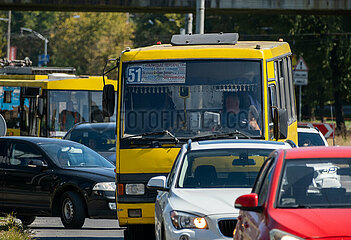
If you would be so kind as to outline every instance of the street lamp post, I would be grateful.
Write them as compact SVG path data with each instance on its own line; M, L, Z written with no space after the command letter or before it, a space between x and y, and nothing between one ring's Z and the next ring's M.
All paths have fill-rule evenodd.
M44 63L46 66L47 62L47 45L49 41L49 40L39 33L29 28L23 27L20 28L22 35L23 33L23 31L27 31L32 33L37 37L44 41L44 55L45 59Z

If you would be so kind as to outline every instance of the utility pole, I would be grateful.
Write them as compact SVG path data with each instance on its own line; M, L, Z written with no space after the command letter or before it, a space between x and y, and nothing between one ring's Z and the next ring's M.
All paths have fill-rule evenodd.
M199 34L204 34L204 30L205 8L205 0L197 0L196 3L196 33Z
M192 13L188 13L187 15L186 13L186 19L185 26L186 34L192 33L193 29L192 31L193 27L193 15Z
M10 60L10 54L11 42L10 44L11 36L11 9L8 14L8 27L7 42L7 59Z
M11 11L9 11L8 16L8 18L0 18L0 21L7 21L8 23L7 41L7 58L9 61L10 55L10 49L11 43L10 45L11 33Z

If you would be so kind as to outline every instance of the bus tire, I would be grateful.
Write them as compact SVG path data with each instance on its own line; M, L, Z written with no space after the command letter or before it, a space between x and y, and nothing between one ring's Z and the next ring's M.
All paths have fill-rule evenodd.
M69 191L64 193L61 199L61 221L65 228L74 229L79 229L84 225L85 217L85 206L83 201L81 197L77 192Z

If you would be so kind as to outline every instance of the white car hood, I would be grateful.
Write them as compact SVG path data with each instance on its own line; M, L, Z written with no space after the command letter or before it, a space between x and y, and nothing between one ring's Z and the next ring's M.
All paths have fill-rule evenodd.
M239 212L239 210L234 208L234 203L237 197L251 192L251 188L226 188L204 189L188 189L174 188L170 194L169 199L170 204L174 210L182 211L196 214L202 216L206 216L218 214L233 214L237 215Z

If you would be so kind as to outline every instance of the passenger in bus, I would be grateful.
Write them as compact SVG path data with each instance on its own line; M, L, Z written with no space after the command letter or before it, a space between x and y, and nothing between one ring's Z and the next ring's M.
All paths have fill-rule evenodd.
M74 109L72 101L68 101L66 105L66 110L63 110L60 114L60 126L61 126L60 130L63 131L67 131L77 123L80 122L81 117L79 113Z
M259 125L258 122L259 117L259 113L257 109L254 105L250 105L249 110L248 117L249 125L251 130L256 130L260 132L261 135L261 130Z

